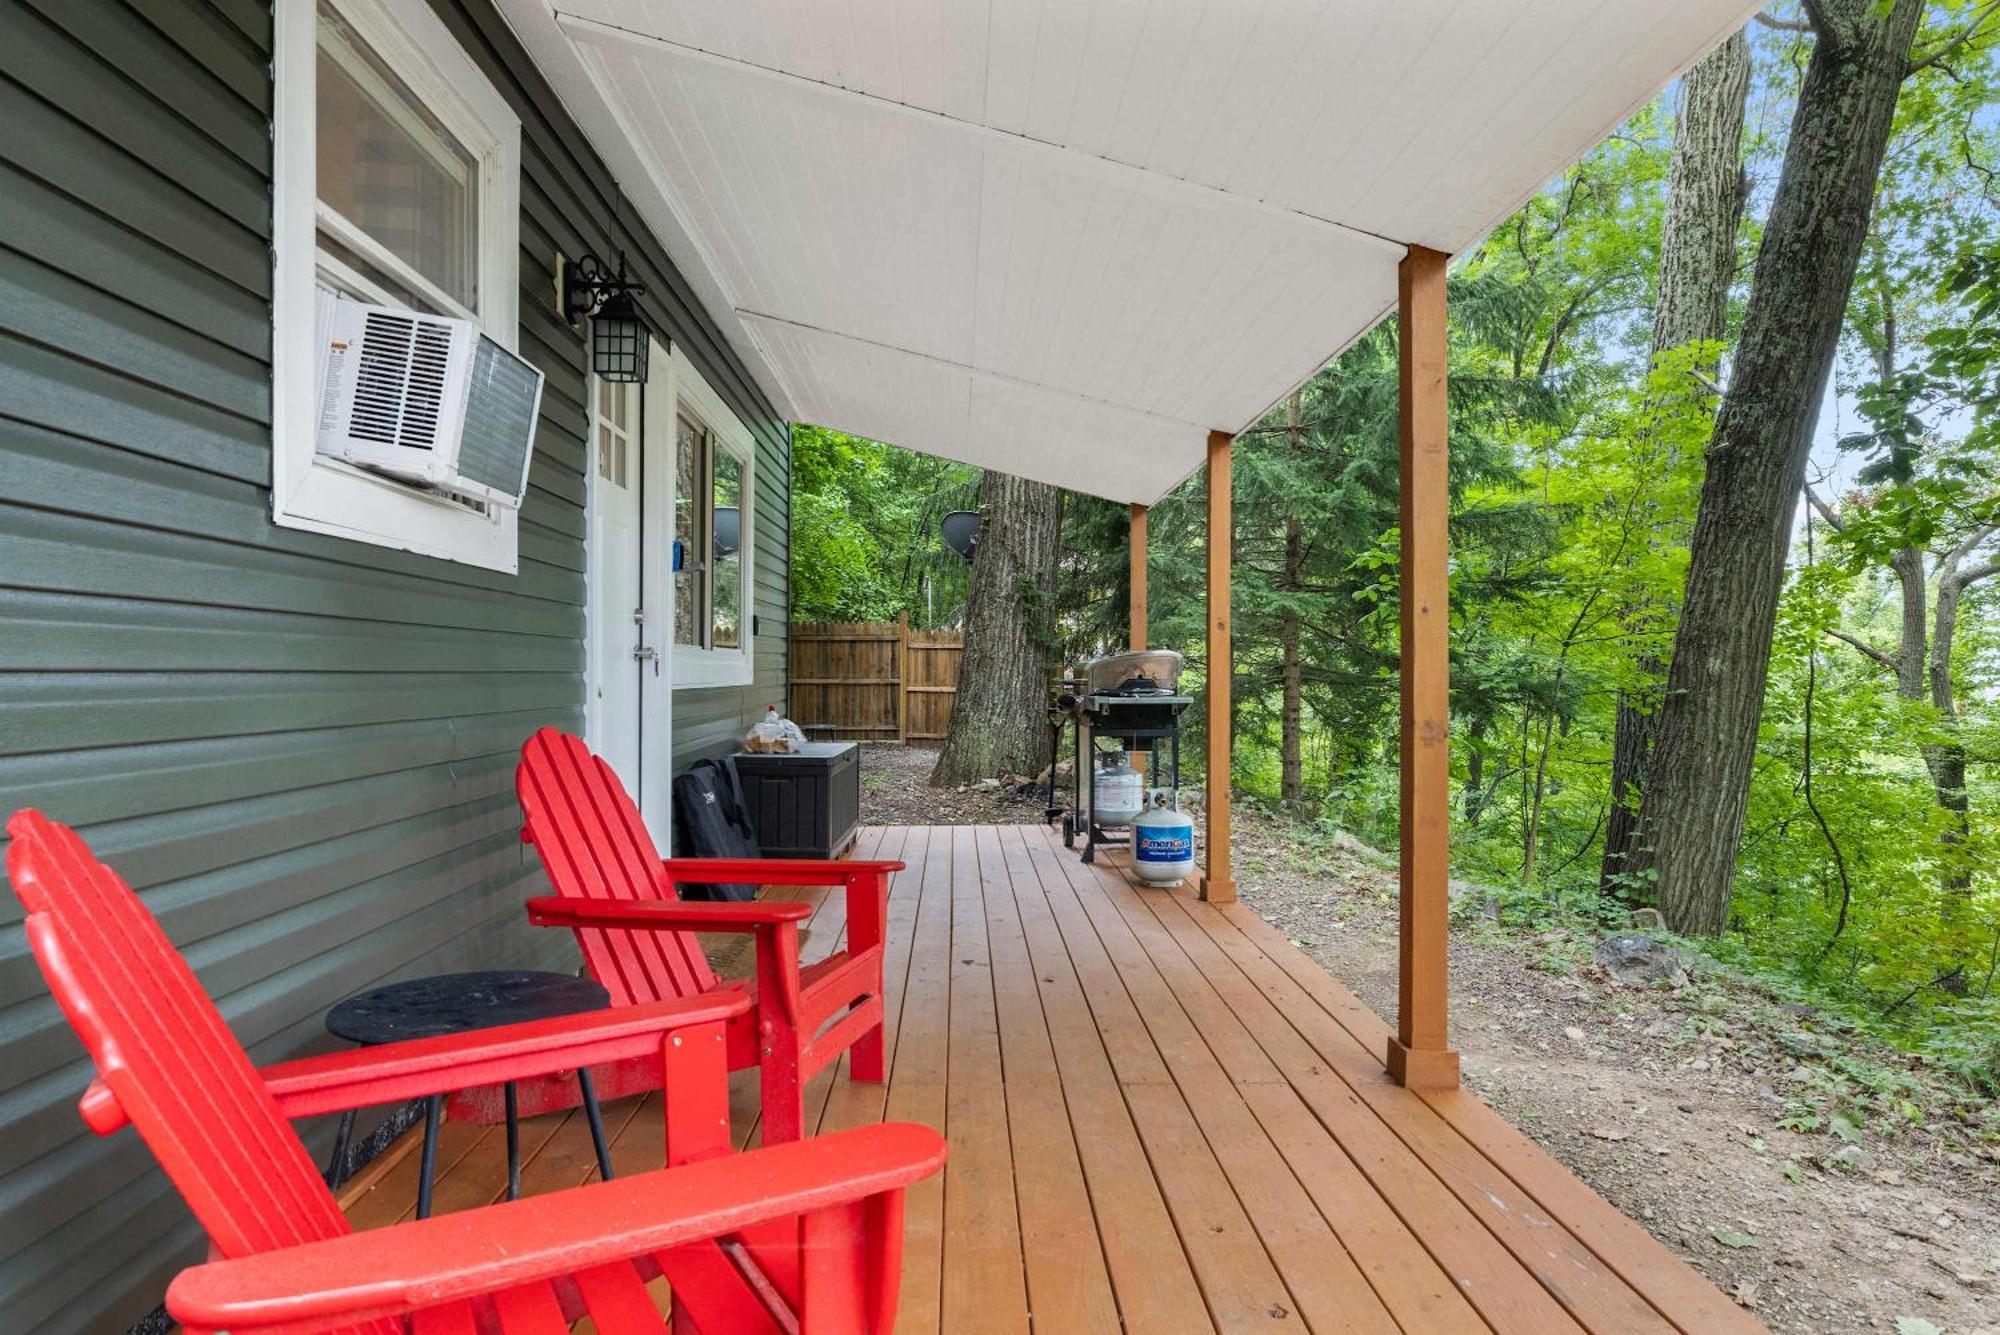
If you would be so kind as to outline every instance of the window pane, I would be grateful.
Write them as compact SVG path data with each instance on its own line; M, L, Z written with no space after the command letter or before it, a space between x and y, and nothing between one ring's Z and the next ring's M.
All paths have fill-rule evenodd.
M742 464L726 450L715 450L713 458L713 555L711 579L712 621L711 646L715 648L738 648L740 644L742 551Z
M316 100L317 189L319 199L466 308L476 308L478 160L420 104L414 94L330 8L320 5Z
M452 314L436 302L419 293L415 286L357 253L322 230L318 237L318 279L347 296L366 303L402 306L435 314Z
M704 427L685 416L678 419L674 512L674 538L682 555L681 568L674 572L675 602L674 643L703 647L708 622L705 575L710 555L707 537L707 488L708 438Z

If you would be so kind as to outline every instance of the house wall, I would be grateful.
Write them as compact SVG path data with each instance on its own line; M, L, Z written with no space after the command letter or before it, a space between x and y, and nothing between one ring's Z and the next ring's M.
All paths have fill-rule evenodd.
M260 1062L324 1048L321 1015L340 996L397 976L467 967L574 963L567 937L525 928L519 905L541 876L519 841L510 772L520 739L541 723L580 728L583 685L585 362L580 340L550 313L552 252L627 250L649 289L647 309L758 436L757 686L678 697L680 758L726 747L765 699L782 699L785 666L787 441L784 429L648 236L638 234L609 174L482 0L432 1L523 119L521 350L549 376L514 577L273 526L270 517L270 11L257 0L0 0L0 521L0 814L30 804L74 825L143 893ZM201 1254L191 1221L134 1136L88 1137L74 1107L90 1071L28 957L13 897L0 895L0 1325L8 1331L115 1331L154 1308L171 1273ZM332 1127L319 1124L308 1139L323 1153Z

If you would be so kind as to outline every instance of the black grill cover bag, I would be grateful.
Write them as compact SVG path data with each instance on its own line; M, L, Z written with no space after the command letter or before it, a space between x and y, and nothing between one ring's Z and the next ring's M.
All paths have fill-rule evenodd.
M760 855L733 768L726 760L701 760L673 780L673 794L679 853L689 857L756 858ZM740 902L755 899L755 884L710 883L684 883L676 889L687 900Z

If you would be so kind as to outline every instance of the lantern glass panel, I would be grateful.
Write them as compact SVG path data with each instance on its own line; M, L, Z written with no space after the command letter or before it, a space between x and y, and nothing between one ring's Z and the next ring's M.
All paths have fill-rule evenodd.
M592 321L592 367L603 380L621 383L644 382L647 372L648 334L629 297L617 296L606 302Z

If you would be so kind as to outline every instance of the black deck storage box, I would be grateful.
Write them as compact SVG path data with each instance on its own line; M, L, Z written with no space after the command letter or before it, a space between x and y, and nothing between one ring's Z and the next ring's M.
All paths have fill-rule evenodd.
M816 742L788 755L740 752L733 756L743 791L744 804L756 828L760 850L765 857L834 858L846 851L856 835L860 811L860 769L858 745L854 743Z

